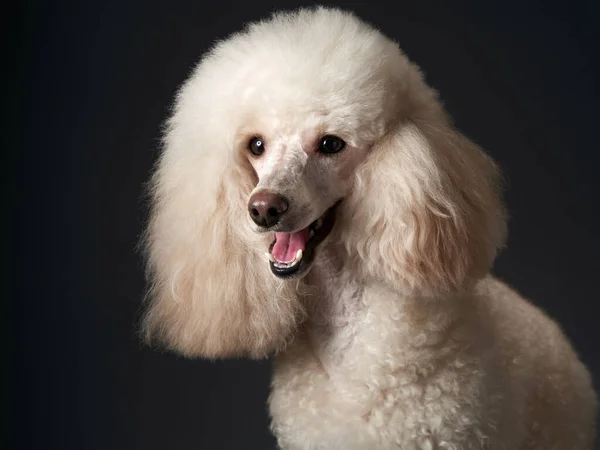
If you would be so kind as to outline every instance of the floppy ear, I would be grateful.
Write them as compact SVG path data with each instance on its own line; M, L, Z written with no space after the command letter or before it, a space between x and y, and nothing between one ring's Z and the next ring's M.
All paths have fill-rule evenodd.
M181 90L166 134L163 151L151 184L152 211L148 228L143 242L146 253L150 285L143 327L148 339L156 338L169 347L189 356L197 355L209 357L243 355L259 357L284 346L302 313L295 286L275 279L263 255L269 244L268 237L254 232L250 229L246 203L255 180L246 160L234 149L231 116L218 109L221 103L213 98L215 90L203 65Z
M451 127L444 114L431 114L428 120L405 122L373 148L367 159L357 173L354 191L346 203L344 213L353 225L342 235L348 251L364 276L385 280L404 292L420 295L434 295L444 292L461 290L488 273L498 248L505 239L505 217L500 195L499 174L493 161L471 142Z

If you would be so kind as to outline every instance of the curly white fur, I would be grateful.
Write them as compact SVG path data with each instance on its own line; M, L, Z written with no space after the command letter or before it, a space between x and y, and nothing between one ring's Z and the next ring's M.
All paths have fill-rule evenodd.
M432 89L394 43L347 12L318 8L273 16L220 43L204 58L179 93L152 186L153 212L145 240L151 286L145 325L146 334L187 355L213 358L240 355L260 357L276 352L276 369L270 403L273 430L282 449L386 449L591 450L597 404L590 377L558 326L530 303L487 274L506 233L497 168L483 152L453 128ZM256 232L247 215L247 201L252 192L264 185L288 191L297 223L314 221L339 195L343 196L331 235L319 246L311 271L300 280L283 281L274 277L263 255L273 234ZM323 132L343 136L349 148L339 157L319 160L310 153L311 142ZM247 150L248 137L258 133L271 144L263 161L251 157Z

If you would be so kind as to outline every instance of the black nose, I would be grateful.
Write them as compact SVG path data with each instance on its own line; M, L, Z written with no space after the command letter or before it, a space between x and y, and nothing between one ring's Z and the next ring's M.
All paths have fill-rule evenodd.
M289 205L287 199L276 194L266 191L260 191L251 196L248 206L249 213L253 221L258 225L264 227L270 227L278 223L282 216L287 210Z

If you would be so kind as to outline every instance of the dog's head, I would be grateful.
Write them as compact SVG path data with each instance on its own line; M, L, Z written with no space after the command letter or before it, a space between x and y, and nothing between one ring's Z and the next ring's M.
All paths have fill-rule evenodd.
M171 345L189 354L220 355L247 351L255 356L283 345L303 314L299 281L310 269L330 231L346 250L346 268L362 279L389 283L402 292L425 295L464 288L487 272L503 236L503 214L497 191L497 175L493 162L450 126L432 90L425 84L418 69L407 60L396 44L348 13L320 8L273 16L218 44L202 61L180 92L169 125L163 152L153 182L153 213L146 239L152 288L146 324L149 333L157 333Z
M225 114L235 135L232 151L245 162L252 179L253 190L248 193L247 215L238 220L249 220L253 231L269 234L269 247L263 249L273 275L282 278L300 278L309 271L313 260L318 253L317 247L329 234L335 222L337 208L351 191L356 170L372 148L402 115L407 116L412 100L403 85L411 75L408 61L400 55L398 47L377 32L347 14L322 9L317 11L304 11L296 16L291 27L289 16L278 16L266 27L261 24L250 28L249 33L225 44L222 49L237 51L240 59L230 61L231 69L237 72L232 88L232 109Z

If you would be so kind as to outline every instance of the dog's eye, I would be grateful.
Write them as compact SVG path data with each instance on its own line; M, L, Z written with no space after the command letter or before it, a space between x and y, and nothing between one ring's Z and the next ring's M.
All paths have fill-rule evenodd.
M328 154L332 154L337 153L344 149L346 143L342 139L336 136L331 135L327 135L322 138L320 142L318 151L322 153Z
M254 137L250 140L249 145L249 149L251 153L257 156L261 155L264 152L265 148L264 142L261 138L257 137Z

